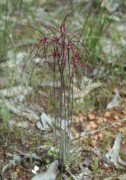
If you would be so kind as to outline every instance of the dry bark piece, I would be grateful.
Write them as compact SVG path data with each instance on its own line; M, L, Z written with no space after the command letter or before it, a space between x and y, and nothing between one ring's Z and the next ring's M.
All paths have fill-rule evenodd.
M125 166L126 168L126 162L124 161L119 157L120 147L122 135L121 132L119 132L116 137L113 147L105 156L106 160L112 164L117 168L124 169Z
M45 173L41 173L34 176L31 180L56 180L56 179L58 172L58 160L54 161L53 163L51 163L49 167Z
M118 178L118 180L126 180L126 174L122 174L124 175L119 175Z
M106 108L106 109L110 109L114 107L119 106L120 98L121 98L119 92L117 91L113 98L108 104Z
M16 87L1 89L0 92L0 96L5 97L13 97L21 95L27 95L31 90L32 92L32 87L26 87L28 88L21 86L16 86Z
M113 147L105 156L107 160L114 164L116 166L118 166L118 159L120 148L120 146L122 134L119 132L116 137Z
M18 116L19 116L29 119L31 121L40 119L39 118L39 116L33 111L29 109L29 113L27 108L26 110L25 108L24 112L22 112L21 107L15 107L14 103L12 103L7 100L6 99L5 103L10 112Z
M50 128L53 128L53 124L51 118L47 115L44 113L42 113L40 117L40 118L36 123L37 128L44 131L46 130L50 130Z
M107 11L111 13L117 10L120 5L118 2L113 1L103 0L101 4L101 7L103 7L107 9Z

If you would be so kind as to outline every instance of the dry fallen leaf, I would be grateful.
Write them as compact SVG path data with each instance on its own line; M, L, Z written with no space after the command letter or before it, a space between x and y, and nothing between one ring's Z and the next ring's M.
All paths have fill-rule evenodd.
M107 118L103 118L103 122L106 123L107 122Z
M81 114L76 118L76 122L78 123L82 123L84 120L84 116L85 115Z
M110 112L106 111L104 114L105 119L106 118L110 118L111 116Z
M104 134L100 133L98 134L98 138L100 141L103 140L103 135Z
M96 140L92 140L91 143L92 146L95 147L97 146L97 141Z
M97 124L93 121L92 120L89 124L91 128L92 129L96 129L97 128Z
M93 113L89 113L88 116L89 120L95 120L96 118L96 117Z
M114 116L114 118L117 122L119 119L119 117L118 116Z
M95 141L99 141L103 140L103 134L101 133L94 135L93 140Z
M90 131L91 129L90 125L88 124L86 127L86 131Z
M87 127L89 129L87 130L92 130L97 128L97 124L93 121L90 121Z
M98 139L98 135L95 135L93 139L97 141Z
M102 117L98 117L97 120L98 124L100 125L104 123L104 118Z

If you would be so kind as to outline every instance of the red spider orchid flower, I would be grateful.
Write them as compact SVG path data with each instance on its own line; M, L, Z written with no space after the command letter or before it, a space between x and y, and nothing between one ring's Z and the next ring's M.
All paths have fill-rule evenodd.
M54 37L51 42L55 44L57 44L59 42L60 38L58 37Z
M74 67L78 66L78 62L80 58L80 53L78 52L77 51L73 57L74 62L73 65ZM74 52L75 52L75 51L74 50Z
M63 22L60 27L60 32L62 36L66 34L65 23L66 22Z
M53 56L54 58L59 57L60 57L60 54L57 46L55 49L54 47Z
M72 42L69 42L67 48L72 50L73 48L73 46Z
M45 36L38 42L41 43L46 44L48 41L46 36Z

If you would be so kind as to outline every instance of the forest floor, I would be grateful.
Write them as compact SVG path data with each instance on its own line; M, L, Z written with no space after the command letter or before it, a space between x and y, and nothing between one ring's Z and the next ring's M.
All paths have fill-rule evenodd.
M126 85L126 68L125 59L126 55L125 48L126 43L125 22L125 8L126 4L121 4L117 1L112 7L110 4L104 5L103 17L97 15L98 11L98 4L93 1L89 3L85 1L80 3L79 9L82 5L86 8L81 12L75 12L72 17L73 21L69 24L68 29L76 28L73 30L78 33L82 29L89 33L87 36L93 40L85 42L94 59L89 59L89 65L92 65L92 68L82 70L82 74L77 75L76 79L77 83L74 84L74 90L75 94L73 113L73 122L70 131L71 135L74 140L71 147L72 153L69 154L68 162L66 162L66 166L62 173L56 168L58 172L53 172L57 177L57 179L93 180L125 180L126 158L126 93L125 89ZM55 149L55 136L54 128L41 123L43 118L46 121L50 121L50 116L53 117L53 108L54 102L52 102L53 90L53 81L49 74L49 70L42 60L38 51L34 49L36 42L40 40L40 34L33 27L41 30L41 23L52 26L57 28L69 10L75 9L74 3L62 1L56 2L51 1L47 3L40 0L34 5L28 6L30 14L24 11L18 16L18 11L10 18L10 22L18 18L19 23L16 22L13 31L9 34L10 38L14 38L14 48L7 51L6 61L3 61L1 54L0 71L0 162L1 179L14 180L29 180L36 174L47 172L48 166L57 159L56 152L51 149ZM101 22L102 36L99 31L100 41L95 44L96 40L93 39L97 34L93 29L97 30L99 24L94 27L93 20L96 24ZM92 11L89 20L86 18L91 7ZM87 37L82 33L82 40L85 41ZM56 93L58 94L60 88L57 84ZM95 85L99 82L98 87L92 88L92 84ZM31 76L35 64L35 71L31 79ZM105 24L103 30L102 27L106 20L110 22ZM80 24L84 21L86 25ZM37 165L39 170L35 169ZM93 46L97 46L96 50ZM28 82L32 79L32 83Z

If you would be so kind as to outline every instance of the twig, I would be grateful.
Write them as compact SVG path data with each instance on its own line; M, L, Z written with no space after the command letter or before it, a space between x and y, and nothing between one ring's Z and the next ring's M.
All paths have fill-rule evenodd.
M29 154L25 153L24 153L21 151L17 149L14 150L17 152L22 156L24 156L25 159L31 159L32 158L34 160L38 160L36 161L42 162L42 159L34 153Z

